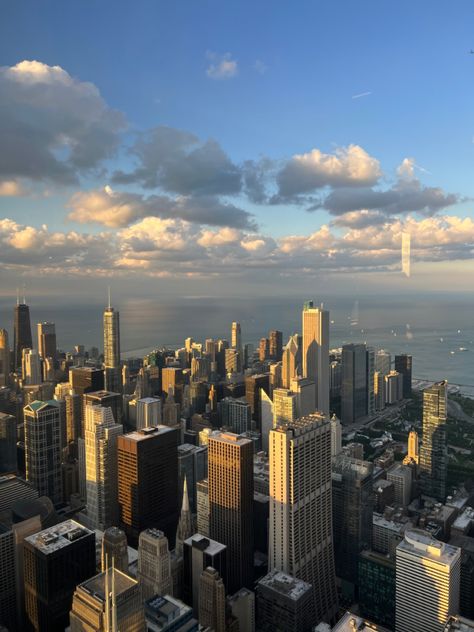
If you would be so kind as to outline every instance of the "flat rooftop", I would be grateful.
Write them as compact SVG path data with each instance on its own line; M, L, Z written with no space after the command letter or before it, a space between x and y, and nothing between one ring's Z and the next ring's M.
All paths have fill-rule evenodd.
M332 632L390 632L387 628L377 625L361 617L350 612L346 612L344 615L332 629ZM316 626L316 631L319 629Z
M241 446L251 444L253 443L252 440L245 438L240 435L234 433L228 432L221 432L213 434L209 435L209 440L217 441L222 442L233 445L237 445Z
M281 571L275 570L269 573L259 580L258 585L267 587L293 600L297 600L298 599L307 592L312 590L311 584L299 579L293 577Z
M102 572L80 584L78 587L100 601L105 603L105 595L106 573ZM138 586L138 582L119 570L114 568L113 571L113 576L116 594L119 595L125 592L134 586ZM112 583L112 569L109 569L108 582L109 580L109 590L111 589Z
M214 555L219 553L226 549L225 545L211 539L198 533L185 540L184 544L197 548L201 549L210 555Z
M149 438L175 431L175 429L168 426L162 425L152 426L135 431L122 435L125 439L137 442L142 441Z
M94 533L90 530L74 520L67 520L63 522L25 538L26 541L45 554L49 554L66 547L79 540Z
M397 552L406 552L419 557L426 558L440 563L451 564L460 556L460 548L444 543L435 539L428 532L417 529L408 529L405 533L405 539L397 546Z

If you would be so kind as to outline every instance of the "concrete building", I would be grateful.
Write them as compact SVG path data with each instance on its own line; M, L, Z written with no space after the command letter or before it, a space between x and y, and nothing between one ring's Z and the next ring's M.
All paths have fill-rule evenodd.
M104 367L105 389L114 392L121 392L122 386L120 360L120 335L119 312L114 310L111 306L109 296L109 306L104 310L103 317L104 355Z
M201 575L205 568L211 567L218 571L221 577L225 578L227 575L227 565L226 561L227 547L220 543L205 537L200 534L195 534L184 542L184 581L183 592L184 600L192 607L195 614L194 616L198 616L199 604L199 582Z
M227 597L227 605L235 618L238 620L238 628L239 632L255 632L255 595L253 591L243 588L233 595Z
M340 421L334 413L330 420L331 430L331 456L334 457L341 453L342 449L342 427Z
M199 628L198 621L193 616L192 608L188 606L183 602L176 598L169 595L163 596L157 595L146 601L144 605L146 625L147 632L198 632Z
M319 625L314 628L314 632L387 632L391 632L389 629L378 625L362 617L351 612L346 612L333 628L328 631L323 625Z
M217 570L211 567L207 567L202 573L199 582L199 623L204 629L208 628L213 630L213 632L226 632L226 595L224 583Z
M252 415L250 405L245 401L229 397L226 397L217 403L217 408L220 420L220 425L237 434L241 434L247 431L251 430Z
M9 381L10 367L11 364L10 355L9 339L7 330L3 329L0 329L0 386L7 386Z
M407 465L412 464L419 465L419 457L420 453L419 448L419 439L418 434L415 430L411 430L408 437L408 448L407 455L402 462Z
M315 621L313 597L313 589L311 584L274 569L258 581L256 590L257 612L257 629L263 632L273 632L278 629L287 632L310 632Z
M269 457L270 471L269 491L270 501L269 551L269 569L281 571L313 585L315 619L331 622L337 612L337 599L334 566L331 505L331 430L329 420L322 414L316 413L287 424L281 424L270 432L270 453Z
M26 347L22 352L22 376L23 380L26 385L34 385L41 384L43 380L42 379L41 362L40 357L37 351Z
M407 354L395 355L395 370L399 372L402 376L403 380L403 398L410 398L412 394L412 356Z
M394 404L400 401L403 397L403 376L395 370L391 370L384 378L385 388L385 402L389 405Z
M394 500L396 505L406 507L410 504L412 492L412 479L413 473L411 468L407 465L396 463L389 468L387 472L387 481L392 482L394 486Z
M395 623L395 600L396 584L395 561L385 555L369 550L361 551L359 559L358 572L359 606L362 616L378 624L393 630Z
M282 358L282 388L290 389L291 380L295 378L301 370L302 359L301 354L302 340L300 335L296 334L290 336L289 340L283 351Z
M302 313L302 376L314 382L316 386L316 396L314 409L329 416L329 311L322 308L315 308L312 301L307 301L304 305Z
M55 358L57 353L57 348L55 324L51 322L42 322L37 324L38 351L41 358L43 361L47 358Z
M148 427L156 426L162 423L161 408L161 399L149 397L136 400L136 426L137 430Z
M458 548L435 540L426 532L414 529L406 531L404 539L398 546L396 550L396 632L442 632L448 617L459 612L461 552Z
M173 594L172 585L170 554L167 539L163 532L157 529L150 528L141 532L139 537L138 554L138 572L137 577L140 582L143 598L148 599L155 595L160 595Z
M275 389L273 392L273 427L275 427L281 423L290 422L294 421L297 417L297 397L295 393L290 390L284 389Z
M197 507L196 518L196 528L198 533L206 537L209 537L209 493L208 480L207 478L200 481L196 484L196 503Z
M313 413L316 411L314 401L315 403L315 393L316 385L312 380L298 376L291 380L290 385L290 389L296 396L296 412L297 418L305 416Z
M9 472L14 474L17 470L17 427L16 418L12 415L0 412L0 474Z
M387 375L391 369L391 355L387 350L381 349L376 352L375 357L375 370L383 375Z
M105 530L102 537L101 548L101 570L105 571L107 567L113 566L116 569L128 574L129 567L128 552L128 546L125 532L117 527L113 526Z

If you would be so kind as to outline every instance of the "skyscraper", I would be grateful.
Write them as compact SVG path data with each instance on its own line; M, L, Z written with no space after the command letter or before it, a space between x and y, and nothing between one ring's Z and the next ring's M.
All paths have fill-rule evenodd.
M218 571L222 577L227 577L226 567L227 549L225 545L205 537L201 534L197 533L184 542L184 598L187 604L192 605L196 616L197 616L199 608L199 591L200 585L199 580L204 569L210 566Z
M226 632L226 594L223 580L216 569L208 566L202 573L200 578L199 595L199 622L204 629L211 629L215 632Z
M8 333L5 329L0 329L0 386L6 386L8 383L10 371L10 353Z
M273 427L276 427L279 423L292 422L297 418L297 395L291 391L283 388L281 389L275 389L273 393Z
M121 392L120 346L120 337L119 314L110 304L109 298L109 305L104 311L103 318L104 340L104 361L105 383L106 390L117 392Z
M172 595L172 583L170 554L168 544L168 540L162 531L152 528L148 528L141 532L139 537L138 554L138 578L142 589L143 599L148 599L156 594L161 595L169 594Z
M270 383L268 374L259 374L245 377L245 393L246 399L251 408L252 416L256 423L257 429L260 430L261 426L260 390L263 389L268 396L270 393Z
M0 474L7 472L16 472L17 468L17 427L16 418L12 415L0 412Z
M407 454L403 461L404 464L408 464L413 463L418 466L419 462L419 440L418 433L413 429L409 432L408 441L408 449Z
M269 538L269 570L279 570L312 584L315 610L315 621L332 621L337 611L337 598L334 567L331 502L331 428L328 419L319 412L286 424L281 424L270 432L270 515Z
M253 441L231 433L215 433L209 437L208 477L209 485L210 537L227 546L227 575L226 582L229 592L234 592L242 586L251 588L253 575Z
M351 424L367 414L368 397L367 390L367 349L365 344L348 344L343 346L342 351L342 369L343 373L342 380L341 407L341 420L344 425Z
M22 375L25 385L34 385L42 383L42 375L40 358L37 351L33 349L24 348L22 352Z
M427 532L413 529L406 531L404 539L398 546L396 550L396 632L443 632L446 621L450 615L458 613L459 609L461 549L436 540Z
M88 517L93 527L102 530L118 524L117 487L117 437L123 433L123 425L115 423L111 408L87 405L85 411L85 463L87 510Z
M136 407L137 417L136 421L137 425L137 430L147 427L154 426L161 424L162 420L161 413L161 399L157 398L147 397L146 398L138 399L136 403Z
M241 351L242 350L241 327L239 322L232 322L231 335L231 347L236 350Z
M174 546L178 517L178 457L177 453L178 433L176 429L165 426L159 426L118 436L118 497L121 525L132 545L137 543L139 534L144 528L153 527L163 530L171 545Z
M33 348L32 339L29 306L24 303L20 303L19 298L16 307L15 305L14 314L14 357L15 369L21 368L22 358L22 352L24 348Z
M307 301L304 305L302 315L302 362L303 376L315 382L316 386L316 394L315 409L327 415L329 414L329 311L319 308L315 308L312 301Z
M412 356L407 354L395 355L395 370L403 376L403 397L407 398L411 397L412 393Z
M101 546L101 570L104 571L108 567L113 566L117 569L125 573L128 573L128 548L126 536L123 530L122 530L114 526L106 529L103 534Z
M55 324L50 322L37 323L38 351L42 360L49 358L55 358L57 351Z
M239 399L228 397L221 400L217 405L221 425L235 433L240 434L252 429L251 428L251 409L249 404Z
M422 487L425 494L433 496L444 503L446 496L447 462L447 446L446 429L448 396L447 381L441 381L423 390L423 440L420 452L420 471Z
M62 502L61 455L60 409L58 402L54 400L48 401L35 401L24 407L25 456L26 478L38 491L40 496L48 496L54 504Z
M290 388L291 380L297 376L299 371L301 371L301 365L302 361L301 354L302 340L300 335L296 334L290 336L289 340L283 351L282 358L282 388Z
M270 359L276 361L280 361L282 356L282 332L277 330L271 330L269 333L269 353Z

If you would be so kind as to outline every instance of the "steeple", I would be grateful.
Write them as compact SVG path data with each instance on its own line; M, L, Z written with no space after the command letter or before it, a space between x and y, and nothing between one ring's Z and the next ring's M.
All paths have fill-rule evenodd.
M182 557L183 553L183 542L195 533L193 517L190 508L186 475L184 479L183 490L182 505L181 512L176 535L176 552L179 557Z

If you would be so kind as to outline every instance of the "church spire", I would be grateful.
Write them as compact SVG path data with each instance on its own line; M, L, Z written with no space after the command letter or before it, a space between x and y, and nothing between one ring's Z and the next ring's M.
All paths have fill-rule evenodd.
M194 522L190 507L186 475L185 475L183 487L182 507L176 535L176 552L180 558L183 554L183 542L195 533Z

